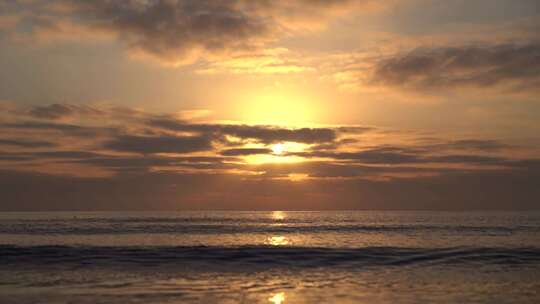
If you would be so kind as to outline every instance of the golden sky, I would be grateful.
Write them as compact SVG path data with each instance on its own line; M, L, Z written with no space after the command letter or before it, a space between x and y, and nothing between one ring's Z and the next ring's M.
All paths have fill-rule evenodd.
M540 177L540 36L540 3L534 0L399 0L386 1L364 0L272 0L139 0L119 1L97 0L0 0L0 178L7 186L0 194L11 200L1 210L196 209L518 209L537 208L539 190L533 179Z

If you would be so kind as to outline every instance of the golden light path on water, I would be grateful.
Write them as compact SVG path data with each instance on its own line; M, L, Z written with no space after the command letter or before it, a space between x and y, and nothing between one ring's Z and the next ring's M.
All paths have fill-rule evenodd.
M282 221L280 220L284 220L286 217L286 213L282 211L273 211L271 215L272 219Z
M281 246L290 245L291 243L289 239L284 236L278 235L267 237L266 244L274 246ZM273 220L277 222L273 225L280 225L280 222L286 218L287 216L285 212L281 211L273 211L270 216Z
M267 239L267 244L274 246L282 246L289 245L290 241L286 237L282 236L272 236ZM285 292L278 292L271 296L268 301L275 304L281 304L285 302ZM273 211L271 214L271 218L277 222L281 222L282 220L286 219L287 215L284 211Z
M268 238L267 242L269 245L278 246L282 246L289 245L290 243L290 242L286 237L282 236L273 236Z

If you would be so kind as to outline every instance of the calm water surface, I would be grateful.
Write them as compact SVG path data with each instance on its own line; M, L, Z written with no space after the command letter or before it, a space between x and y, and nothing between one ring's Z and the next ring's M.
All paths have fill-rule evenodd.
M193 212L169 213L0 213L0 303L367 303L540 303L540 213L471 212L467 213L433 212Z

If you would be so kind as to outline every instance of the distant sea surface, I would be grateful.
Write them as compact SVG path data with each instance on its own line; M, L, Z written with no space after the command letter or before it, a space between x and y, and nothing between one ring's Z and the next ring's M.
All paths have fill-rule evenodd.
M540 303L540 212L403 212L393 211L277 212L175 212L151 213L147 212L53 213L0 213L0 303L338 303Z

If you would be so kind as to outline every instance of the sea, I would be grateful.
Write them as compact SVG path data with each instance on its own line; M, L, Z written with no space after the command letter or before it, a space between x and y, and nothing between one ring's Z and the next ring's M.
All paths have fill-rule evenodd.
M398 211L244 212L207 211L199 212L74 212L0 213L0 303L267 303L274 304L309 303L540 303L540 212L452 212Z

